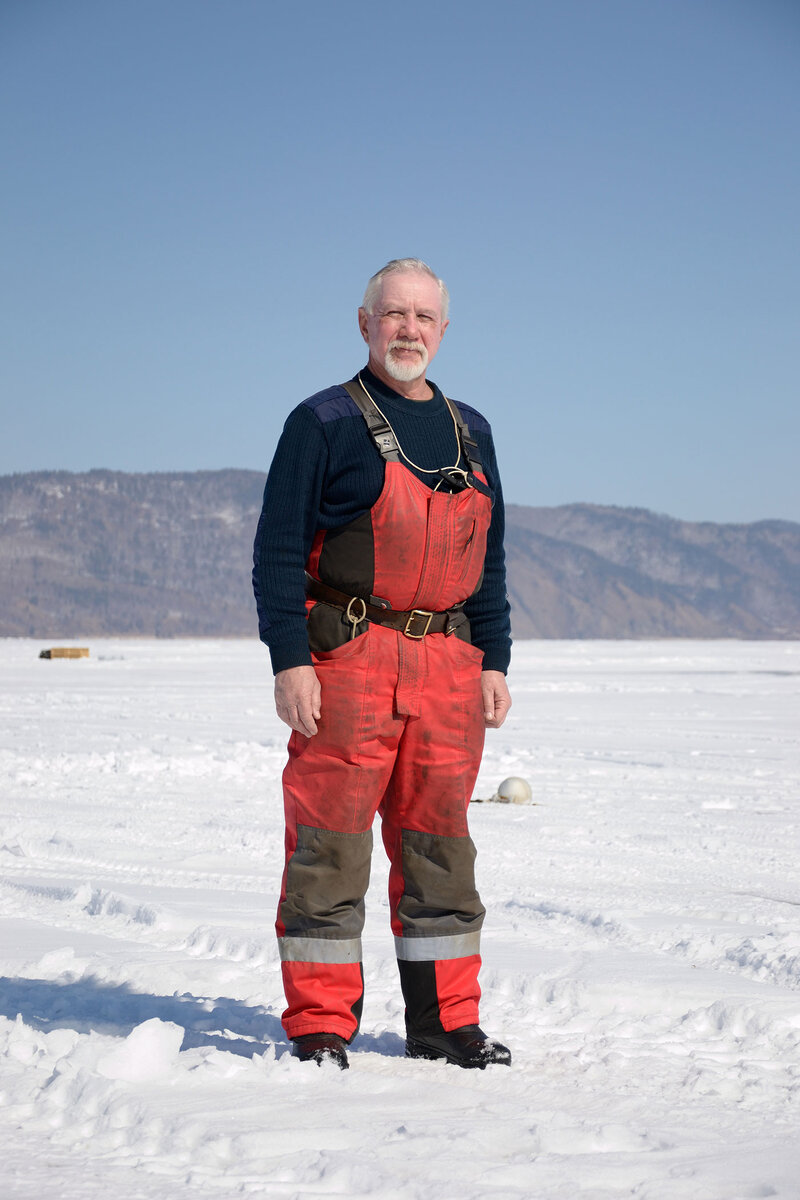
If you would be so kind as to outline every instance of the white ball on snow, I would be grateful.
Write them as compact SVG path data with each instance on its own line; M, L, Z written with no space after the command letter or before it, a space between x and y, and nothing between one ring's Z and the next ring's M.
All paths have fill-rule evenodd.
M532 803L532 790L529 783L521 777L509 777L499 784L494 800L505 803L526 804Z

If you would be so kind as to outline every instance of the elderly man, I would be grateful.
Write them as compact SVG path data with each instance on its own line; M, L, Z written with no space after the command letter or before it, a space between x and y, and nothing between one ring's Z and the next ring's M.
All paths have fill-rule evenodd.
M391 920L406 1012L406 1055L474 1067L510 1063L510 1052L479 1029L479 939L484 910L474 884L474 846L468 834L467 809L482 755L484 728L501 726L511 703L505 679L510 653L509 612L505 589L502 498L490 428L478 411L448 399L426 375L448 325L448 293L442 281L419 259L392 260L370 280L357 318L368 349L368 364L347 383L320 391L290 413L269 473L255 545L254 583L262 638L271 649L277 713L292 730L284 778L286 860L276 925L287 1004L282 1023L299 1059L348 1067L346 1047L359 1028L363 995L361 940L376 811L390 863Z

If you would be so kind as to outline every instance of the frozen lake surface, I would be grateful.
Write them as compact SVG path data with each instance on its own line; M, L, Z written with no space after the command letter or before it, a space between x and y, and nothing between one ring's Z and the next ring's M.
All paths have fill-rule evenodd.
M0 640L0 1193L9 1200L179 1200L184 1197L378 1197L384 1200L746 1200L800 1197L800 643L670 642L517 643L510 682L515 703L504 729L489 734L476 796L490 797L504 776L523 775L534 789L532 806L472 805L479 883L485 906L482 1025L512 1048L514 1066L475 1072L403 1059L403 1017L388 921L382 849L376 848L365 938L366 1007L348 1073L292 1060L279 1020L283 1005L272 924L282 865L281 774L286 736L272 709L268 655L255 641L90 640L90 660L40 661L34 641Z

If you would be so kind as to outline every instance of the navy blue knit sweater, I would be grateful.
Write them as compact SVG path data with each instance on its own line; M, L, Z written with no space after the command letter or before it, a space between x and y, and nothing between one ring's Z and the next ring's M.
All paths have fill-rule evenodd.
M367 429L365 421L349 395L339 384L313 396L291 411L278 444L266 484L263 507L255 539L253 582L258 610L260 637L269 647L274 672L312 662L306 633L304 571L316 531L342 527L375 505L383 487L384 463ZM473 644L484 651L484 669L507 671L510 658L510 618L505 586L503 501L490 425L475 409L458 404L478 446L485 476L494 498L483 583L479 591L468 601L465 609L471 624ZM440 390L428 379L435 396L427 402L410 401L386 387L366 367L360 374L371 394L377 399L394 428L403 451L418 465L432 470L455 464L458 447L453 421ZM413 472L431 488L439 481L438 476Z

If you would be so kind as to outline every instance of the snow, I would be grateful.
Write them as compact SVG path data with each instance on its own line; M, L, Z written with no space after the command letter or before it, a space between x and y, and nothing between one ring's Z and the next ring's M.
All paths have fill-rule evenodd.
M509 775L530 781L531 805L479 804L470 810L486 909L482 1024L512 1048L514 1065L475 1072L403 1058L402 1010L388 926L385 863L376 847L365 942L366 1002L348 1073L295 1061L281 1029L282 994L272 926L282 863L280 780L286 733L273 713L266 653L255 641L92 640L90 660L38 660L39 642L0 641L0 1190L8 1200L179 1200L184 1197L378 1197L382 1200L618 1200L745 1200L800 1196L800 873L798 869L800 643L669 642L518 643L510 681L515 703L504 729L489 734L476 796L489 798Z

